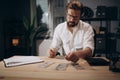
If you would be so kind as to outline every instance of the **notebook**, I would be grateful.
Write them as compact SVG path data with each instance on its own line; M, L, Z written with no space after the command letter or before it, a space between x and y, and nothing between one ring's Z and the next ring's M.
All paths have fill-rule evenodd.
M5 59L3 59L3 61L5 65L5 67L10 67L22 65L27 64L34 63L43 62L43 61L40 57L36 56L15 56Z

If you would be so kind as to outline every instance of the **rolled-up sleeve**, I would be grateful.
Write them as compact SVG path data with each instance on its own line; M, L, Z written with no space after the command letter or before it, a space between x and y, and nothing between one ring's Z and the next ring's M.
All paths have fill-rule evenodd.
M53 48L57 50L57 51L61 48L62 44L62 42L59 34L60 30L59 32L59 26L55 28L55 32L54 33L52 42L50 48Z
M83 44L83 48L89 47L92 51L93 54L94 50L94 32L92 27L91 26L90 24L85 30L84 39Z

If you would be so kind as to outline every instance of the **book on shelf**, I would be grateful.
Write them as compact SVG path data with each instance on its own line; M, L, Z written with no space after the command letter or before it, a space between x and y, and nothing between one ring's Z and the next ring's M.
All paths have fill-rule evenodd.
M15 56L5 59L3 59L3 61L5 65L5 67L10 67L22 65L28 64L35 63L43 62L44 60L43 61L40 57L36 56Z

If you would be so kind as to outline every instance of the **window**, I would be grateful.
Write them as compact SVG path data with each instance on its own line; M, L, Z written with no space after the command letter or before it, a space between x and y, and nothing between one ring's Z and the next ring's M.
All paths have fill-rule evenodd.
M58 24L63 22L64 21L64 17L63 16L59 17L55 17L54 21L55 19L54 24L55 25L54 28L55 30L55 28Z
M64 0L55 0L56 4L55 2L55 7L61 8L59 7L64 7Z
M43 33L38 35L37 37L40 38L44 38L42 39L46 38L47 35L48 37L48 28L49 30L48 21L48 0L36 0L36 10L37 22L37 26L41 27L43 29L41 30L45 32Z
M37 18L37 26L39 26L46 27L47 25L47 29L48 28L50 32L50 36L52 37L54 32L54 30L56 26L57 25L65 20L65 5L67 1L68 0L36 0L36 6L37 10L36 8Z
M48 0L36 0L36 4L37 18L37 25L39 26L43 23L47 25L48 25Z

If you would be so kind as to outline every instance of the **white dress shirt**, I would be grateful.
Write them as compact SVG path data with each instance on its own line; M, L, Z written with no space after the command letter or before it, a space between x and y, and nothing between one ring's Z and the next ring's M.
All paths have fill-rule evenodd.
M64 22L58 25L55 29L55 30L52 43L50 48L56 48L54 49L59 50L62 46L66 54L72 51L77 51L75 50L83 49L87 47L91 48L91 49L93 53L94 47L94 34L92 26L87 23L84 22L80 20L78 24L73 29L73 33L72 33L68 30L67 23L68 22Z

